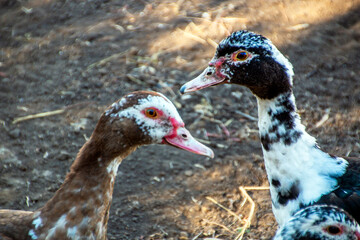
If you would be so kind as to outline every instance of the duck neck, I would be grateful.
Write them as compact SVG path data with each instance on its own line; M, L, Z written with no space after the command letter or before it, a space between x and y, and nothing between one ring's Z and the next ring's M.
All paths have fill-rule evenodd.
M100 142L90 138L90 140L83 146L66 177L64 182L52 199L47 202L44 207L35 212L32 231L28 232L42 239L42 233L45 239L76 239L85 237L87 239L106 239L106 232L110 206L112 200L113 188L115 179L119 165L124 158L136 149L136 147L123 147L117 157L110 156L102 151L103 148Z
M337 177L341 176L345 171L347 163L344 159L333 157L319 149L314 138L307 133L304 126L300 121L300 117L296 112L295 98L292 92L289 91L270 100L258 99L259 122L258 123L266 170L270 186L274 214L280 226L301 206L305 206L318 200L321 196L334 190L337 185Z
M296 108L295 99L293 94L291 90L269 100L257 98L258 102L258 108L259 120L258 124L261 141L264 151L268 152L273 150L275 145L281 145L289 147L292 145L297 143L305 133L305 127L301 124L300 120L300 116L296 112ZM315 140L313 138L313 144L315 144Z

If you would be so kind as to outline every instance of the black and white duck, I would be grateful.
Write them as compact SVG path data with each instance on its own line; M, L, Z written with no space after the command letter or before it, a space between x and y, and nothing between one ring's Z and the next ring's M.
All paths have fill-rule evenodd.
M181 87L180 92L185 93L202 89L211 86L225 84L238 84L249 88L257 98L258 112L258 126L269 183L273 209L274 214L280 226L284 224L292 215L302 208L315 203L333 204L346 210L358 221L360 221L360 161L356 159L349 159L333 156L321 150L316 143L316 139L307 133L298 113L292 88L293 84L293 69L292 65L273 44L270 40L258 34L244 30L233 33L218 45L215 55L205 70L196 78L188 82Z
M337 207L325 205L313 205L302 209L290 218L290 220L284 224L281 228L279 228L273 240L347 240L360 240L360 226L350 215L343 210Z

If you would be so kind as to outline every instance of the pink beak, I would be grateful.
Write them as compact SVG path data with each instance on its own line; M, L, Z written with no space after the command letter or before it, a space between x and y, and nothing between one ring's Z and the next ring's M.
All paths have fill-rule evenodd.
M182 94L199 90L208 87L224 83L227 81L224 81L228 78L220 72L224 59L220 59L213 64L210 63L209 65L199 76L183 85L180 89L180 93Z
M188 151L197 154L206 156L212 158L214 157L214 154L212 150L196 140L190 133L187 129L183 127L179 127L176 132L176 134L172 134L168 136L164 137L163 141L162 143L171 145Z

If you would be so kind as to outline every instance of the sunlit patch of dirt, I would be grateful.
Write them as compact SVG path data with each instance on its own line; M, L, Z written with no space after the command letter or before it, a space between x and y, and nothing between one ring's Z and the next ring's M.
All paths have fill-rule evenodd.
M108 1L92 0L80 1L36 0L30 1L0 0L0 139L0 208L32 210L39 208L52 196L61 183L79 149L90 135L104 108L126 93L137 90L154 90L163 93L173 101L193 135L215 150L215 159L207 159L166 146L141 147L121 164L116 181L108 228L108 239L204 239L208 237L223 239L235 239L249 215L250 207L248 202L242 206L244 198L239 186L268 186L258 134L256 99L247 89L232 84L205 89L190 95L180 96L178 92L180 86L201 72L214 55L216 45L232 31L246 29L266 35L290 60L295 68L294 92L303 122L322 148L330 153L360 157L360 71L358 61L360 57L360 1L326 0L297 1L287 0L264 1L260 0L201 1L197 0L185 1ZM245 232L244 239L271 239L277 227L271 208L270 196L267 190L247 192L255 203L255 214L250 228ZM14 118L63 109L61 114L31 119L13 124Z

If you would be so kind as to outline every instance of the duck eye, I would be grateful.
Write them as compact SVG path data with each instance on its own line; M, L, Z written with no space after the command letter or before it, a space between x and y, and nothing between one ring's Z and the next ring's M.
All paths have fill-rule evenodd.
M331 225L329 226L327 226L325 230L327 230L325 231L332 235L340 235L342 232L341 228L337 226Z
M244 61L249 58L250 54L246 51L240 51L236 53L235 54L233 58L234 61Z
M157 118L158 116L158 114L156 110L152 108L148 108L150 109L146 109L145 114L147 117L152 118Z

